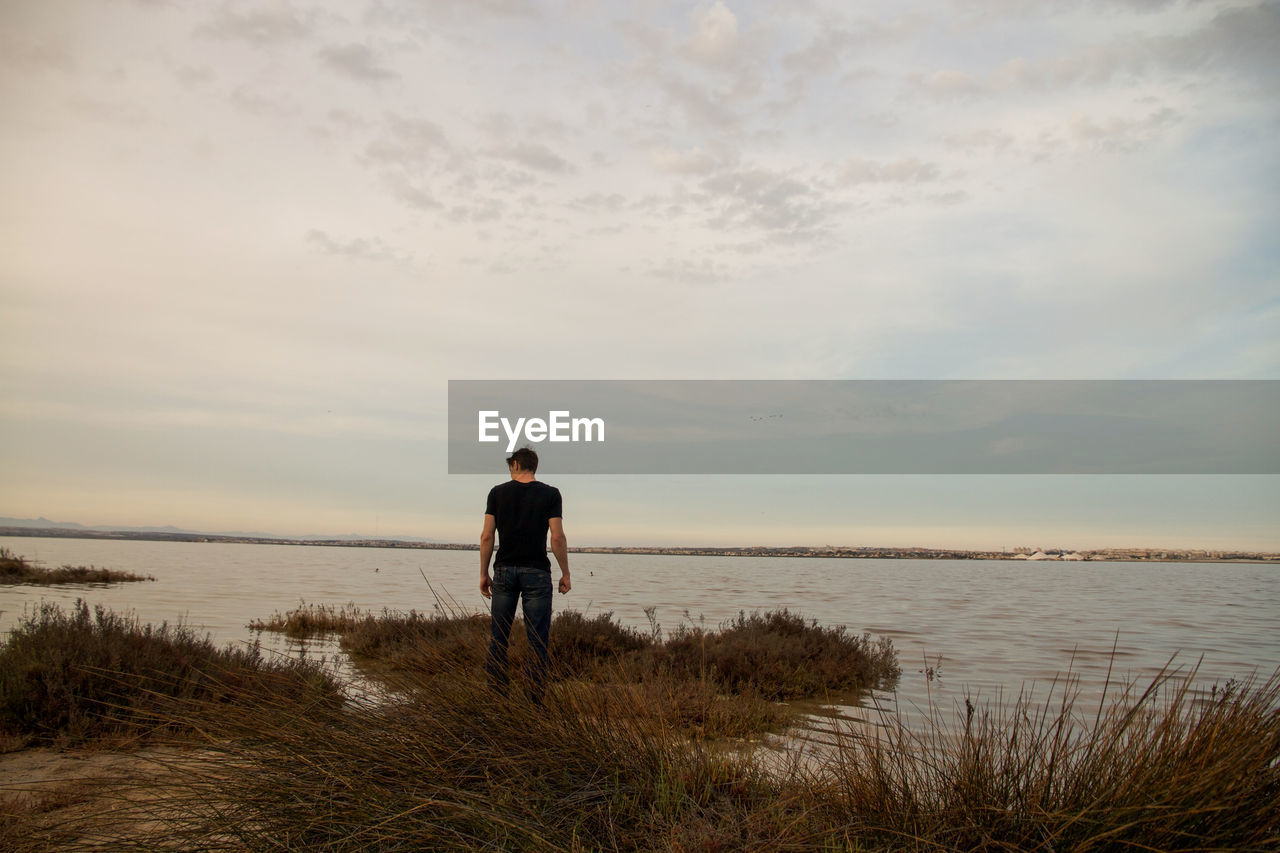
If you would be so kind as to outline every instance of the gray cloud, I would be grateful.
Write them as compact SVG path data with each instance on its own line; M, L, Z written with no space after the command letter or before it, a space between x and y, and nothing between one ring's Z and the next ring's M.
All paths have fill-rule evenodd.
M751 228L764 230L770 239L786 242L817 238L838 206L814 186L791 175L760 168L727 171L713 176L703 181L700 186L706 195L705 201L710 211L709 225L714 229Z
M740 115L732 106L738 98L732 92L716 92L708 87L699 85L688 80L669 75L662 82L661 86L668 101L681 110L687 120L696 127L708 125L725 130L740 130L742 122Z
M988 128L947 135L944 139L944 143L949 147L967 152L984 151L998 152L1006 149L1016 141L1014 136L1002 130Z
M524 142L508 145L504 145L489 149L487 153L498 158L508 160L529 168L544 172L558 174L570 173L576 171L570 162L554 152L545 145L535 142Z
M895 183L911 184L935 181L941 177L941 171L938 165L912 157L890 162L880 162L857 158L848 158L839 165L836 177L836 184L843 186L862 184Z
M63 71L74 71L77 65L70 50L64 45L14 30L0 32L0 63L16 68L33 69L47 69Z
M1069 124L1069 132L1077 142L1103 151L1131 152L1145 145L1162 130L1177 123L1180 119L1179 113L1169 108L1165 108L1140 118L1112 117L1101 122L1088 117L1079 117Z
M402 263L410 260L409 256L400 253L379 238L359 238L343 241L333 237L323 230L313 229L306 234L307 242L323 253L365 261Z
M241 12L230 3L224 3L214 14L211 20L198 28L197 33L221 39L244 41L259 47L272 45L308 37L314 30L316 13L311 10L304 12L295 9L288 0L263 0L249 5Z
M417 166L437 156L451 152L452 148L442 127L432 121L389 115L382 134L365 148L365 157L381 165Z
M726 265L707 258L696 260L688 259L668 258L660 263L649 265L648 274L655 277L691 284L714 284L728 280L731 276L731 271Z
M1280 5L1273 2L1263 2L1253 6L1228 8L1215 17L1207 27L1184 37L1167 39L1159 44L1158 54L1167 63L1182 67L1195 67L1200 62L1226 68L1267 81L1273 81L1280 73Z
M230 101L237 109L245 114L262 117L288 117L297 114L297 107L284 97L263 94L247 84L236 87L230 95Z
M502 218L506 206L499 200L490 198L486 199L473 199L469 204L453 206L448 213L449 218L455 222L476 223L491 222Z
M627 205L626 198L619 193L605 194L598 192L586 196L580 197L571 202L571 206L581 209L614 213L621 212Z
M427 189L421 186L419 182L402 174L387 173L383 177L383 183L387 187L393 198L405 205L414 209L426 211L443 209L444 205Z
M1140 35L1087 46L1067 55L1035 58L1018 57L1008 60L986 75L951 69L912 73L908 79L914 88L927 96L944 99L990 96L1018 90L1045 93L1080 85L1099 86L1123 77L1146 78L1153 74L1178 75L1213 70L1272 82L1280 73L1280 4L1262 3L1254 6L1227 8L1198 29L1179 35Z
M335 71L358 81L375 83L398 78L398 74L380 65L372 50L365 44L353 43L345 45L333 45L320 50L320 56L325 65Z
M787 69L808 77L835 73L840 69L842 58L855 41L849 32L839 28L823 28L806 47L786 55L782 60L782 64Z
M68 98L66 103L73 113L82 118L98 123L128 128L133 128L149 122L151 118L150 112L137 103L118 99L106 100L83 94L75 94Z
M660 172L673 174L696 175L706 175L715 170L718 164L718 158L702 147L681 150L664 143L651 146L648 153L650 164Z

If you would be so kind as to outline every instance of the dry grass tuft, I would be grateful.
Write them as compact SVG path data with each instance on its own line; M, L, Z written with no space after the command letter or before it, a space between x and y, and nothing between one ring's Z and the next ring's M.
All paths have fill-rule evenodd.
M1065 682L1055 702L1038 704L1023 695L1012 707L995 711L970 705L953 722L934 712L924 731L888 716L877 731L839 729L833 745L771 771L753 748L726 750L707 735L738 724L751 733L761 725L743 707L778 708L761 698L810 679L824 668L789 655L793 636L814 636L815 626L786 614L739 618L717 633L675 632L676 647L617 627L608 616L564 622L563 668L541 707L492 693L482 673L484 618L453 614L353 618L342 637L353 653L377 663L388 692L378 700L314 701L305 690L263 690L257 679L224 680L217 692L182 689L182 679L168 680L169 700L143 709L154 729L197 734L201 761L175 761L161 776L139 778L111 794L133 810L129 822L112 822L100 807L90 834L64 823L56 828L71 850L85 837L114 849L260 850L915 850L1271 850L1280 848L1280 675L1196 694L1190 677L1165 671L1146 684L1082 709ZM759 662L752 679L733 677L739 658ZM797 679L777 660L804 663Z
M54 570L33 565L24 558L13 553L4 548L0 548L0 584L18 585L101 584L144 581L155 581L154 577L95 567L76 567L65 565Z
M281 696L301 705L340 702L338 684L317 664L267 660L256 647L222 648L184 628L141 626L133 619L78 601L70 613L48 602L14 628L0 650L0 732L7 743L43 743L69 746L109 737L126 739L149 736L154 728L171 728L173 720L164 713L175 697L227 705L252 700L255 695Z

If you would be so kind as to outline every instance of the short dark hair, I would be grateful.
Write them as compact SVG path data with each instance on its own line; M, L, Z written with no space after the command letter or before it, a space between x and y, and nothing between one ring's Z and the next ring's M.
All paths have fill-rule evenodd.
M536 474L538 463L538 456L535 451L528 447L524 447L517 450L506 460L509 467L516 464L520 469Z

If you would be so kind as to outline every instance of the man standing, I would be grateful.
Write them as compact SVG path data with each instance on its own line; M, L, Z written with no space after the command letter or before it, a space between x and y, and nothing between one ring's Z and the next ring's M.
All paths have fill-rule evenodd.
M562 524L562 502L559 490L535 479L539 456L528 447L517 450L507 461L511 479L489 490L480 545L481 557L480 591L491 600L491 638L486 668L495 687L505 694L509 682L507 659L509 637L517 603L520 598L531 654L531 698L537 705L542 703L549 662L549 637L552 607L551 568L546 552L548 530L551 535L551 547L560 568L559 590L563 595L571 590L566 538ZM498 546L492 580L489 571L496 531Z

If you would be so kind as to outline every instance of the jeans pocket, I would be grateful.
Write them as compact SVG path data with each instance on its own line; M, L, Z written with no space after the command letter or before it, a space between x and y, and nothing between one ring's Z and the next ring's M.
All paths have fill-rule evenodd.
M507 567L494 567L491 585L491 590L507 594L518 592L518 583L513 570Z
M521 588L526 596L535 598L552 595L552 585L550 572L545 570L529 568L523 568L519 570L521 574Z

